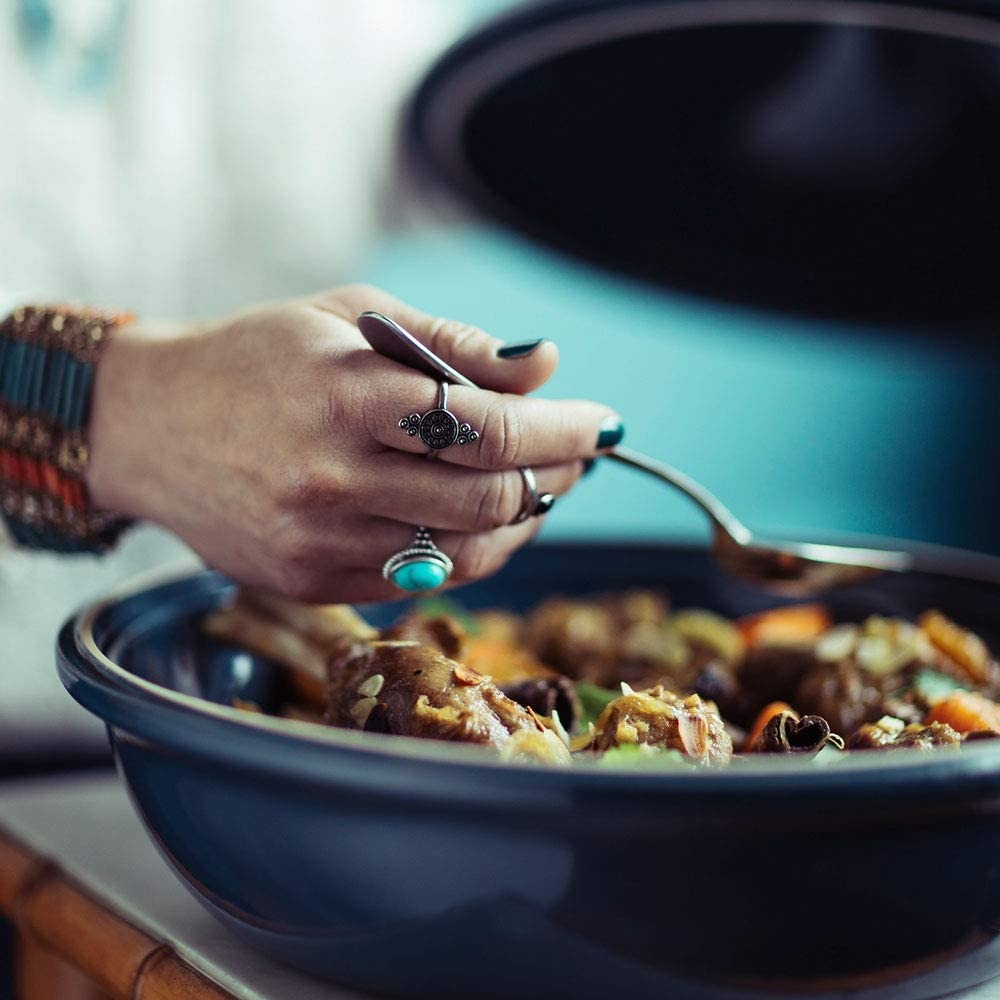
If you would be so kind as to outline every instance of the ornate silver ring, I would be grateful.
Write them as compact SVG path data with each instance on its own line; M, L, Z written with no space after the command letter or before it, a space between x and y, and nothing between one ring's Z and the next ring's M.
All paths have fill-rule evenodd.
M447 408L448 384L442 381L439 385L438 407L424 414L413 413L402 417L397 425L411 437L417 436L432 452L442 450L454 444L464 445L478 440L481 434L468 423L463 421Z
M553 507L556 497L550 493L539 493L536 476L530 467L523 467L518 470L521 476L525 489L525 498L520 510L510 524L514 525L522 523L531 517L544 515Z

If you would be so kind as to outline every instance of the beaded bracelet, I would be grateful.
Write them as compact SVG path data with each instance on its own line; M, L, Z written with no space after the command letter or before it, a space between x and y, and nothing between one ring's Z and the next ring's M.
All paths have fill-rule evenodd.
M133 316L85 308L30 306L16 310L0 323L0 509L10 536L20 545L66 552L97 552L109 549L128 522L117 515L92 509L83 477L89 455L86 433L95 366L111 330L133 320Z

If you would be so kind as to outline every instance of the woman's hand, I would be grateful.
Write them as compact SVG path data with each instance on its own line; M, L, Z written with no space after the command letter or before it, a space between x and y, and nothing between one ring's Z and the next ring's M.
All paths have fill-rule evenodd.
M471 327L426 316L373 288L349 287L312 298L257 309L191 329L133 327L120 331L106 348L97 372L90 425L91 449L88 483L94 505L163 524L182 538L210 564L241 582L309 601L360 601L400 596L380 575L384 560L413 541L414 525L425 525L456 566L450 583L466 582L493 573L538 530L539 517L511 526L525 499L518 466L534 466L540 491L563 495L579 477L583 461L621 438L621 423L612 411L598 403L528 399L521 396L545 382L557 364L557 349L548 341L517 358L498 357L500 342ZM355 318L367 308L387 314L484 389L450 388L448 407L480 432L478 440L439 451L435 462L426 461L427 447L398 427L401 417L437 407L436 381L373 352L356 328Z

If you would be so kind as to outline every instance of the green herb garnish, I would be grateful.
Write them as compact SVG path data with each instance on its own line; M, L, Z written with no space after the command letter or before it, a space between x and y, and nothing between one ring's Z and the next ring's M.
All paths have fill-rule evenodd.
M965 689L959 682L948 676L932 670L923 670L916 674L912 683L912 690L928 703L932 705L943 700L956 691Z
M586 730L589 723L595 723L608 704L621 695L619 691L606 689L586 681L578 681L574 686L582 708L582 713L578 725L580 729Z
M626 744L609 749L598 759L598 766L602 767L650 770L675 770L691 767L690 763L681 752L675 749L664 749L647 745L635 744Z

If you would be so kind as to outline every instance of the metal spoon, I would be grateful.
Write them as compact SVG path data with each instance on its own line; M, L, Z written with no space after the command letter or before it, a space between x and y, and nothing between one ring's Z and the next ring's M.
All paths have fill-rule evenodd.
M917 571L1000 583L1000 558L923 543L898 542L898 548L853 546L786 540L766 540L758 538L700 483L673 467L626 447L616 446L605 457L654 477L686 495L708 516L712 526L712 553L726 571L787 596L805 596L887 572ZM358 327L369 344L379 353L437 379L477 389L476 384L450 366L392 320L376 312L364 312L357 320Z

